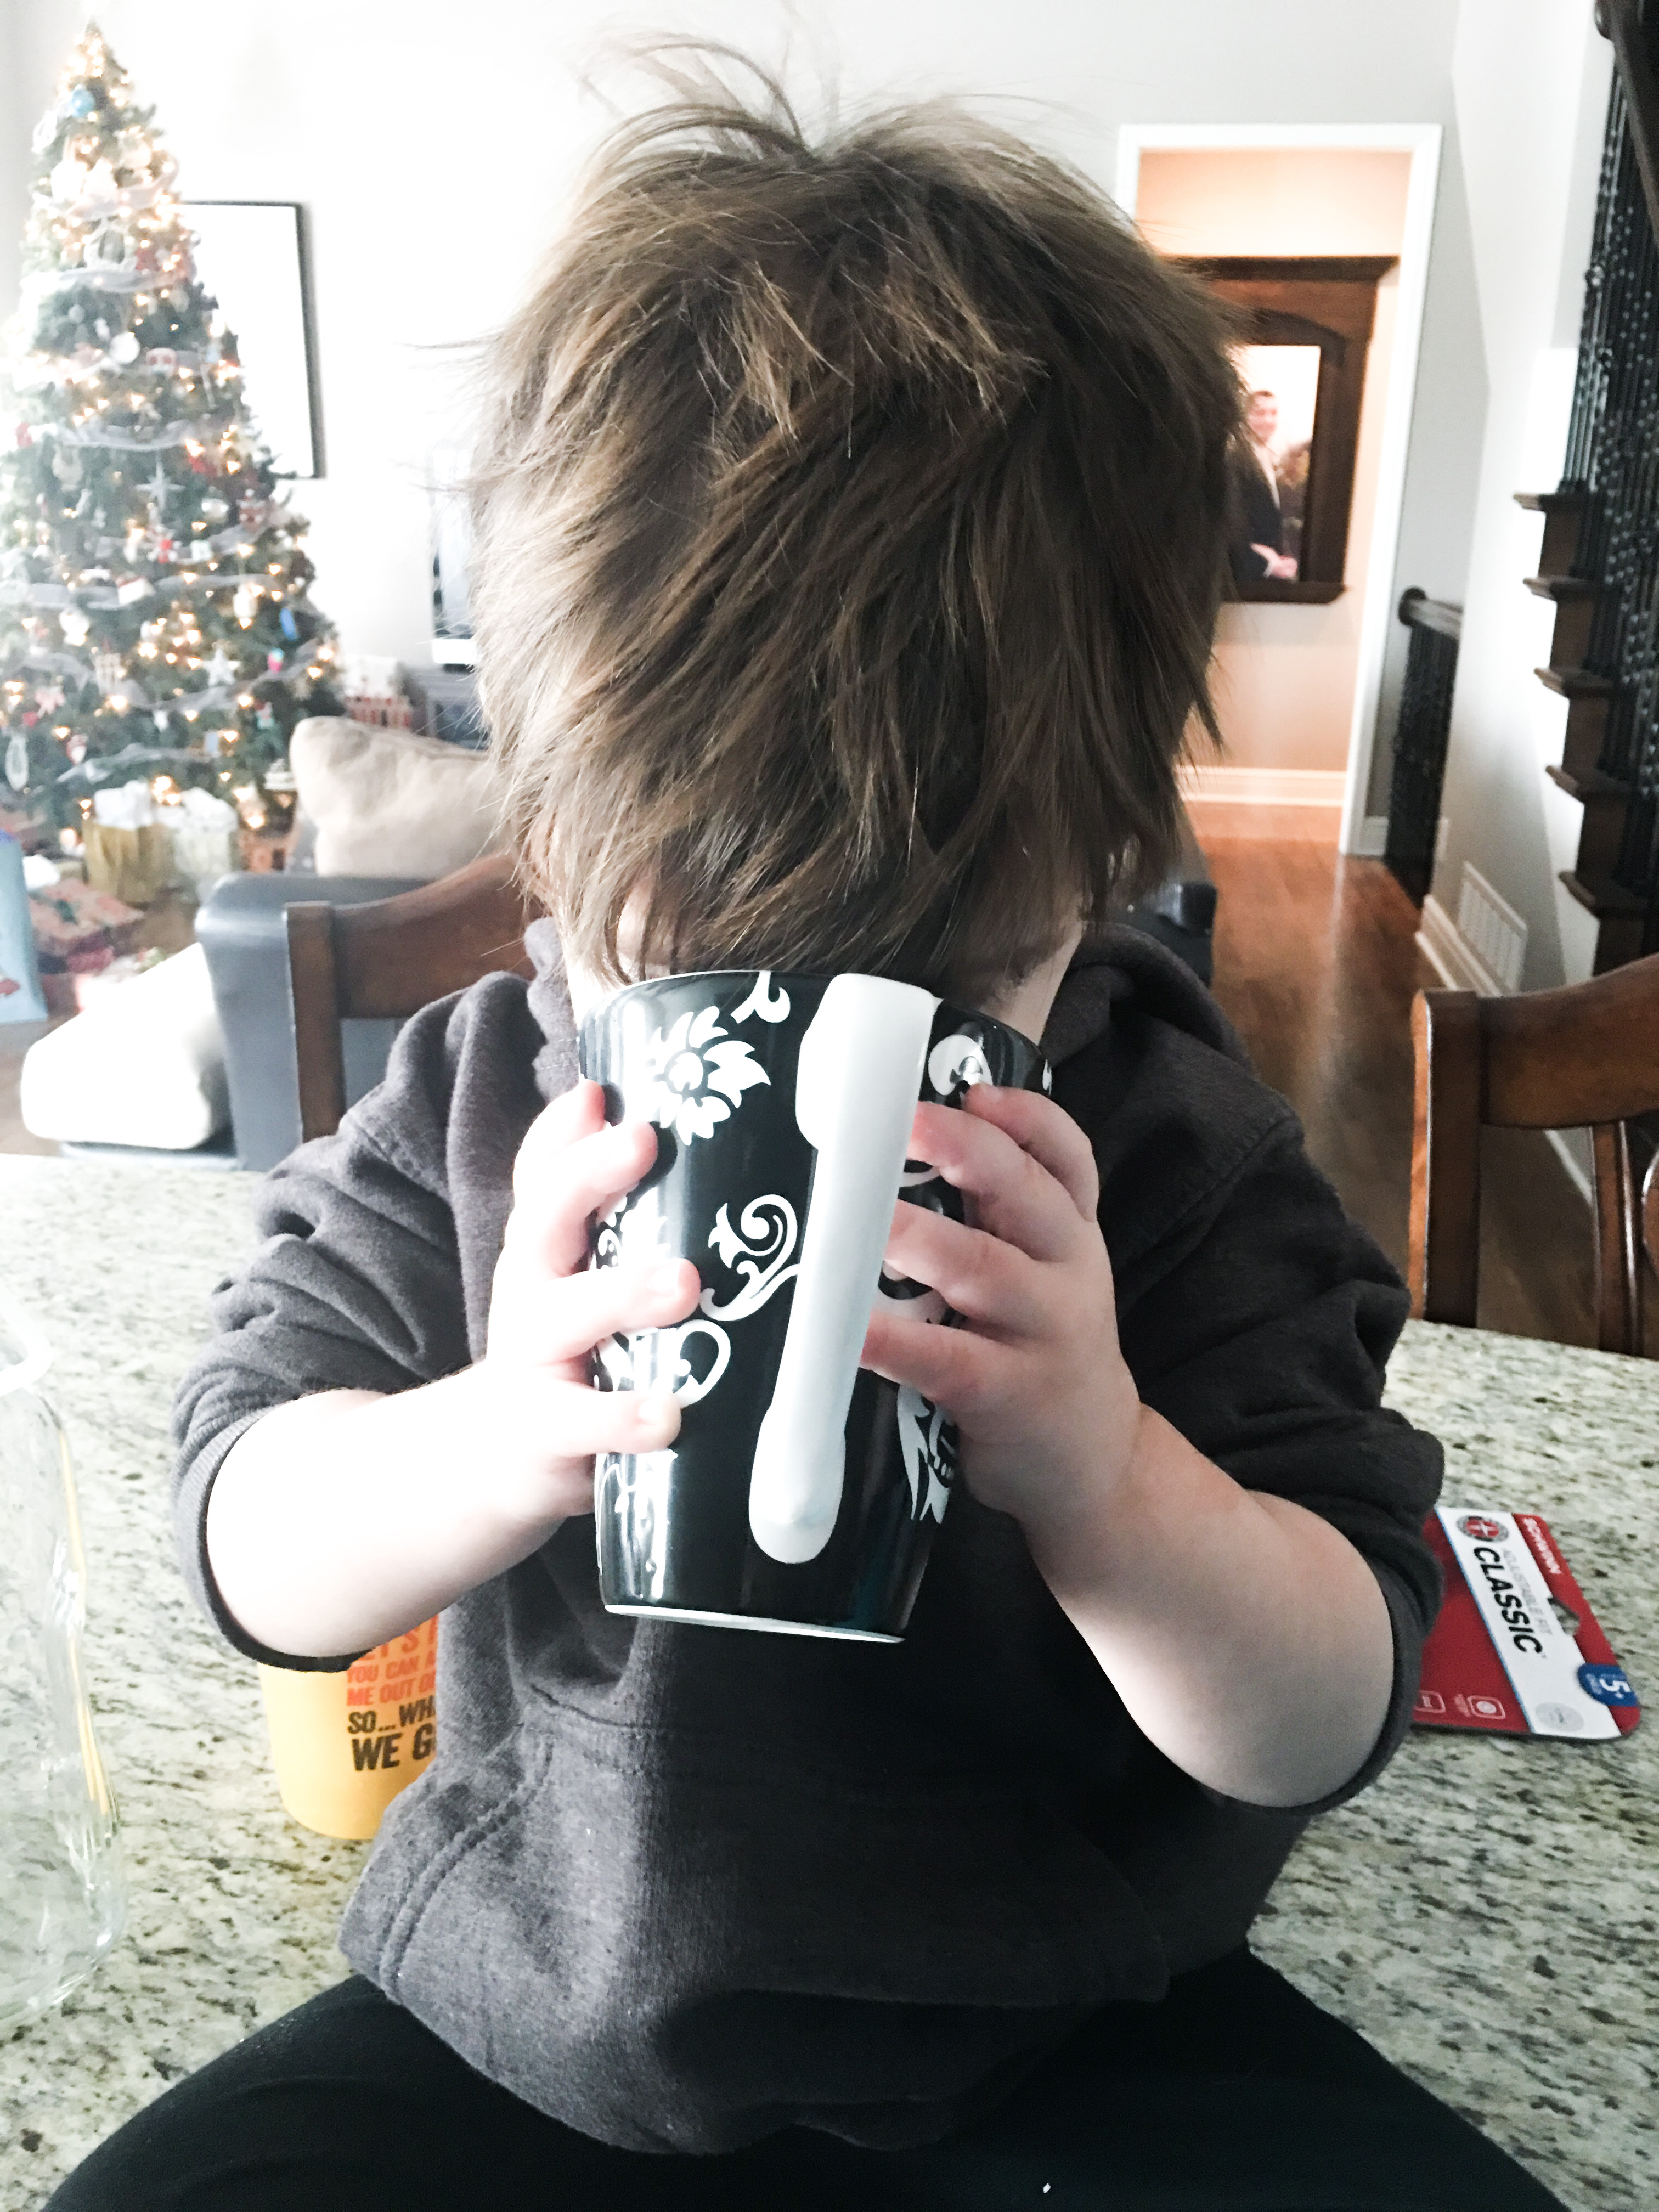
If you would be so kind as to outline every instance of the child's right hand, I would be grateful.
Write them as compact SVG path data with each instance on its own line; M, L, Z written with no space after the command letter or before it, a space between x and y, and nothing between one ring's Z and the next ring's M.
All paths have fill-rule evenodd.
M606 1125L601 1086L582 1080L545 1109L526 1134L514 1167L514 1201L493 1281L484 1370L496 1398L500 1426L538 1510L560 1518L592 1510L594 1455L608 1451L639 1453L665 1449L678 1432L680 1411L671 1395L599 1391L588 1381L589 1355L610 1334L673 1324L694 1312L701 1287L696 1269L684 1259L588 1269L588 1222L608 1211L648 1171L656 1158L656 1131L641 1121Z
M600 1086L585 1081L548 1107L531 1127L515 1164L514 1200L494 1280L484 1358L439 1381L386 1396L363 1390L329 1390L280 1405L252 1424L228 1452L209 1497L206 1532L209 1559L224 1603L252 1638L280 1653L331 1656L359 1651L402 1632L538 1549L565 1518L592 1510L594 1454L659 1450L678 1434L680 1411L672 1398L594 1390L587 1381L587 1356L607 1335L684 1320L700 1295L697 1271L685 1261L588 1270L587 1223L634 1186L655 1159L655 1131L641 1122L606 1127Z

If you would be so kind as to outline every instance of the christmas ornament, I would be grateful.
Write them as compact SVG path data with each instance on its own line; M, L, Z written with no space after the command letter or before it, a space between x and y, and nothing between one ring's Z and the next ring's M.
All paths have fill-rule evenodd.
M65 641L74 648L84 645L90 629L89 618L81 608L72 605L61 611L59 623Z
M118 652L94 652L92 661L94 678L107 696L119 687L125 677L125 664L123 656Z
M199 502L201 515L210 523L222 522L230 512L228 501L215 495L209 495Z
M80 732L71 734L65 745L65 751L71 765L79 766L85 759L88 750L87 739Z
M118 333L111 341L107 349L110 358L118 365L125 367L137 360L140 350L137 338L128 330Z
M284 656L280 650L273 649L267 652L266 665L268 672L274 674L280 673L283 666Z
M216 645L214 653L206 664L205 673L210 687L216 689L227 687L234 681L238 673L237 665L226 654L222 645Z
M14 791L20 793L26 789L29 780L29 757L27 741L21 732L12 733L8 744L5 755L4 766L7 781Z
M283 635L291 642L298 641L300 633L294 612L285 605L281 610L278 617L280 629Z
M235 616L243 627L250 627L257 614L259 600L259 592L257 585L249 580L240 584L233 596L232 605Z

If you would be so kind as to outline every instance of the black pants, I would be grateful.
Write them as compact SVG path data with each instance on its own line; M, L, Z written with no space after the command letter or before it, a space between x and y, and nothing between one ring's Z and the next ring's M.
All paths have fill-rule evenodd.
M793 2128L737 2154L705 2159L623 2153L570 2131L490 2084L367 1982L353 1979L314 1998L167 2092L96 2150L52 2199L46 2212L1564 2212L1555 2198L1473 2129L1243 1950L1176 1983L1160 2006L1113 2005L1095 2017L1010 2099L945 2142L903 2152L860 2150L813 2130Z

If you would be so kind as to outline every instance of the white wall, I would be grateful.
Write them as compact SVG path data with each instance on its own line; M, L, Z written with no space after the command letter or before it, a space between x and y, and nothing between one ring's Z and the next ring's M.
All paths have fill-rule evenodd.
M1109 187L1120 121L1446 122L1455 11L1447 0L1399 0L1385 12L1352 0L574 0L403 1L396 9L339 0L101 0L97 17L179 156L185 197L299 199L310 210L328 477L296 495L312 520L317 601L337 618L348 647L419 657L428 633L423 456L456 415L457 368L442 349L483 336L513 307L605 112L579 82L601 42L633 28L698 30L790 64L811 106L813 74L838 76L844 105L947 90L975 95L1003 120L1066 153ZM0 0L15 51L15 113L0 107L0 240L14 241L24 214L27 134L84 15L80 0Z
M29 153L28 142L33 118L29 115L27 94L18 63L16 27L18 0L0 0L0 323L9 315L15 298L19 272L20 234L26 210Z
M1466 863L1477 868L1529 926L1523 988L1538 988L1589 974L1595 925L1559 889L1555 872L1572 860L1582 812L1547 781L1544 764L1560 758L1565 710L1531 672L1548 659L1553 609L1524 591L1522 579L1538 569L1540 520L1515 507L1515 492L1552 489L1559 476L1611 69L1610 49L1593 29L1591 0L1462 0L1453 66L1457 125L1468 201L1474 292L1488 393L1443 805L1449 822L1448 848L1436 873L1434 897L1455 918Z
M1410 434L1409 461L1392 586L1394 605L1407 588L1418 587L1432 598L1462 605L1468 576L1487 396L1486 366L1474 301L1474 258L1461 149L1455 129L1449 131L1443 152ZM1365 814L1374 818L1387 816L1392 768L1392 744L1410 634L1391 618L1385 650Z

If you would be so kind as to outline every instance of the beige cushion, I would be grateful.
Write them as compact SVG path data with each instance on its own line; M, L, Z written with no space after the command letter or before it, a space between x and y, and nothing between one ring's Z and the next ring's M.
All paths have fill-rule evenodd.
M498 848L493 787L485 755L406 732L362 725L338 716L302 720L292 732L289 751L301 811L316 825L314 863L318 874L437 878Z

